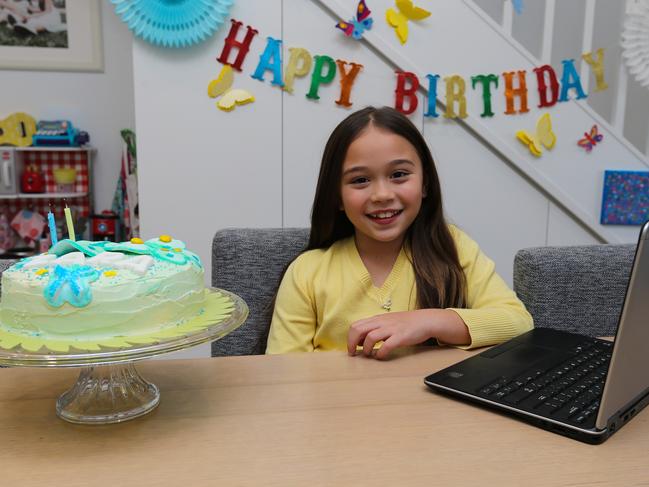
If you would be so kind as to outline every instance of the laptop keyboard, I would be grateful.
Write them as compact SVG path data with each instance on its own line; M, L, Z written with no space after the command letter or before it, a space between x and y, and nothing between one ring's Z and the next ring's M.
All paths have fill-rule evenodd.
M554 419L582 424L597 413L612 351L612 343L593 340L582 343L573 350L573 354L569 359L550 369L533 369L514 379L502 377L479 389L480 394L496 401Z

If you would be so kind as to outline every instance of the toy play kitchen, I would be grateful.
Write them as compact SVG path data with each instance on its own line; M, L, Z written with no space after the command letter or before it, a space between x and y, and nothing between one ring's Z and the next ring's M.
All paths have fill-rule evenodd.
M0 147L0 194L13 194L17 193L16 168L16 162L15 151Z

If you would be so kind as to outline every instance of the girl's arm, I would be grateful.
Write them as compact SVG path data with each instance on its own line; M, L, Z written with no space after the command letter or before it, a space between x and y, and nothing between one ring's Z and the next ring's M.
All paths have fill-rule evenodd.
M473 348L497 344L519 335L533 328L533 321L532 317L513 291L496 272L494 262L481 251L476 242L455 227L451 228L458 250L459 258L467 280L467 305L463 308L452 308L462 319L468 328L471 338L470 344L465 348Z
M316 327L316 319L315 310L309 289L308 277L301 273L299 259L292 262L285 273L278 290L267 343L266 354L314 351L313 341Z

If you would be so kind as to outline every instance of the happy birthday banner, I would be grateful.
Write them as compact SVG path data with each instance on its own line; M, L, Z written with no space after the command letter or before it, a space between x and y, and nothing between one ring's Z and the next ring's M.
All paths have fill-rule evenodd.
M335 103L343 108L352 106L351 94L355 81L363 68L362 64L333 58L327 54L313 55L303 47L289 47L289 58L284 71L281 53L282 40L267 36L265 48L251 77L265 83L265 77L269 72L271 84L293 94L295 79L310 76L310 86L305 98L318 101L320 86L331 84L338 74L340 86L339 96ZM230 111L236 106L254 101L254 96L246 90L232 88L234 77L231 69L241 72L243 64L258 30L247 24L245 32L240 34L243 23L231 18L231 27L217 61L224 65L219 77L208 85L208 95L213 98L222 97L216 105L223 110ZM550 107L559 102L569 101L573 92L575 100L587 98L573 59L564 59L560 75L548 64L533 68L539 99L539 108ZM502 72L506 105L505 115L511 115L528 112L527 70ZM418 107L417 91L421 85L421 79L412 72L396 71L395 103L394 108L407 115L413 113ZM445 118L467 118L466 80L457 74L442 78L445 84ZM481 117L493 117L492 102L494 91L499 89L500 75L493 73L475 74L470 77L472 89L481 91L482 97ZM594 92L605 90L608 86L604 78L604 49L600 48L593 52L584 53L581 57L589 66L595 77L596 85ZM436 105L440 74L425 74L429 94L424 116L435 118L439 116Z

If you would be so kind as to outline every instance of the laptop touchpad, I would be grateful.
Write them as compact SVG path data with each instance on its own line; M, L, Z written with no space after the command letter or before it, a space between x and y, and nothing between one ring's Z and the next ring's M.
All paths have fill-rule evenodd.
M535 345L520 343L513 347L505 347L503 350L491 349L495 352L501 352L499 353L485 353L481 356L492 358L499 356L503 359L510 362L529 363L549 356L557 351Z

